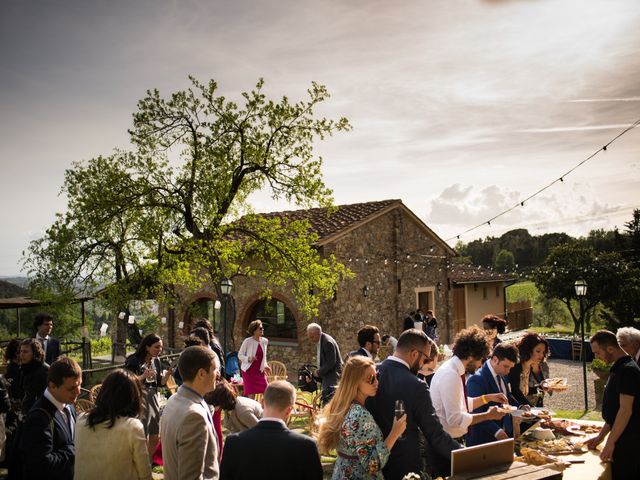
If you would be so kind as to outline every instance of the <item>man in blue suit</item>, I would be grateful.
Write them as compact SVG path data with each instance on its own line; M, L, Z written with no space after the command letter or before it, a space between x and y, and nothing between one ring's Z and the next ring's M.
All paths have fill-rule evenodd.
M74 440L76 413L74 405L79 394L82 380L82 372L78 364L72 359L64 357L52 363L48 373L48 386L43 395L33 406L26 416L19 439L19 455L22 468L22 478L28 480L44 479L73 480L75 452Z
M508 380L508 374L518 361L518 351L515 346L499 343L494 349L490 357L476 373L468 378L467 382L468 396L473 397L482 397L489 394L502 393L507 396L511 405L518 406L517 400L512 396ZM509 438L513 433L511 415L506 415L500 420L492 420L479 423L470 427L466 438L467 446L478 445ZM483 412L496 403L489 401L472 412L479 413Z

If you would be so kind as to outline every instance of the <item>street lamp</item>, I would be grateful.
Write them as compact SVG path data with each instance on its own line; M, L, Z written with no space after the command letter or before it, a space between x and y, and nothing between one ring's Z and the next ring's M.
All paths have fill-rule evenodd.
M220 289L222 296L222 318L223 340L223 351L227 354L229 350L229 342L230 338L229 331L229 322L228 307L229 299L233 286L233 284L229 278L223 277L220 283Z
M583 372L584 400L585 408L585 412L588 411L588 398L586 366L585 337L584 330L585 330L584 319L584 301L587 291L587 282L582 278L578 278L574 284L576 295L579 299L580 309L581 337L581 353Z

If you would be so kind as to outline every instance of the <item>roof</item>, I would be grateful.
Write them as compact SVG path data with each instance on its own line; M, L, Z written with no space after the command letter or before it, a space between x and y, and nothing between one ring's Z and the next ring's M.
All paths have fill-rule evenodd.
M312 232L316 233L319 237L315 244L320 246L336 240L353 230L397 208L401 209L424 231L452 255L456 255L455 251L435 233L398 199L388 199L388 200L342 205L326 208L315 208L299 210L265 213L259 215L265 218L279 218L294 221L306 220L310 223Z
M516 280L516 278L507 274L495 272L489 269L471 264L466 264L454 263L451 267L449 278L455 284L461 284L495 282L512 282Z
M10 298L0 298L0 310L4 309L17 308L23 308L37 306L45 306L50 304L52 302L45 302L29 297L14 297ZM68 303L78 303L89 300L94 298L89 296L84 296L78 295L72 300Z

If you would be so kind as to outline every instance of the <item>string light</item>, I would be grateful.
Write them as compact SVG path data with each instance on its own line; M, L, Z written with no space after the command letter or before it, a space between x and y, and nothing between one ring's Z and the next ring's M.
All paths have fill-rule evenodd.
M562 175L511 207L505 210L488 220L468 229L461 233L447 239L445 240L448 242L454 239L460 240L460 236L464 235L485 225L490 226L492 221L506 214L519 207L524 207L525 202L537 196L558 182L563 183L566 176L570 174L578 168L601 152L607 151L607 147L617 140L619 138L638 126L640 125L640 119L634 122L613 138L606 144L584 159Z

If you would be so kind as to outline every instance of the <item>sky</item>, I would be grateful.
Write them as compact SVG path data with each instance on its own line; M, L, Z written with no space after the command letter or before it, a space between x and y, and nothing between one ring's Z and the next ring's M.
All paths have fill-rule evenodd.
M59 194L65 171L76 162L130 147L127 132L137 103L151 87L166 95L189 86L188 75L217 81L222 93L232 98L251 89L262 76L267 96L303 100L312 80L326 85L332 96L317 112L328 117L346 116L355 128L316 145L316 154L323 156L325 181L339 204L398 198L453 247L456 236L502 212L567 172L640 118L640 3L636 0L362 0L140 0L133 2L122 0L2 0L0 10L0 276L21 273L20 257L30 241L40 237L67 203ZM622 136L608 148L523 206L482 227L460 236L461 241L499 235L513 228L527 228L533 235L553 231L585 236L591 229L622 227L640 205L640 126ZM262 191L250 199L256 211L287 210Z

